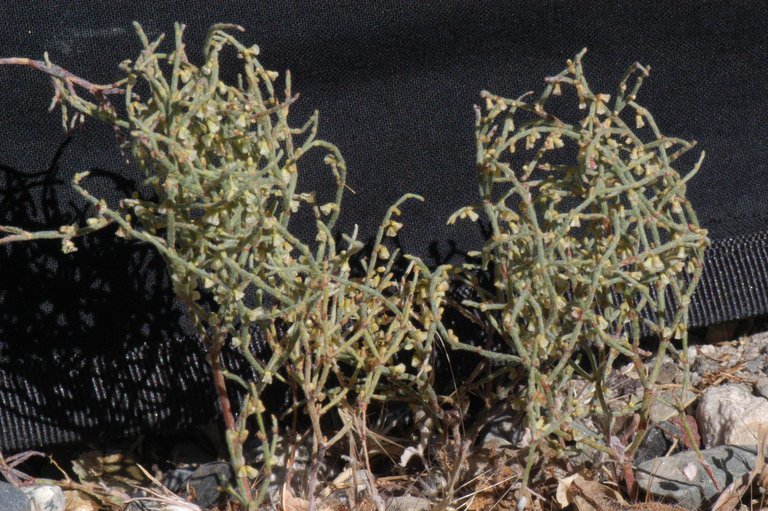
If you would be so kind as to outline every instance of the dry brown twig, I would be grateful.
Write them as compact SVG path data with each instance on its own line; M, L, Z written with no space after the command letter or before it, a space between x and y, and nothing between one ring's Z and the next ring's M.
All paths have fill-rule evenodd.
M95 84L70 72L63 68L55 64L34 60L27 58L13 57L9 58L0 58L0 65L16 65L28 67L41 71L53 78L57 78L66 82L74 94L73 86L76 85L81 87L95 96L103 96L124 94L125 90L121 88L123 82L117 82L110 84L103 85Z
M10 483L17 487L34 482L34 478L15 468L31 458L37 456L45 457L45 453L29 450L6 457L4 457L0 451L0 474Z

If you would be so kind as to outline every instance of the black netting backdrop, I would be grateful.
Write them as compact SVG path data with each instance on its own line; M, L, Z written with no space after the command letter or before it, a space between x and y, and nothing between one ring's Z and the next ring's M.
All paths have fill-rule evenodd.
M458 260L481 244L481 232L469 225L445 226L451 212L475 200L473 110L481 88L509 97L542 87L542 77L562 70L565 59L588 46L586 68L594 88L611 92L628 65L636 60L653 67L639 100L651 110L665 133L699 141L708 154L703 170L689 187L690 195L714 241L692 313L692 324L703 325L768 313L768 199L768 120L768 5L761 2L684 1L574 2L477 0L405 2L387 1L127 1L33 2L27 0L0 4L0 55L40 59L46 50L55 63L96 83L119 79L118 62L135 56L139 46L130 24L137 19L151 36L172 32L174 20L187 23L187 52L195 59L208 26L215 21L238 23L248 30L241 38L262 48L262 60L271 70L292 70L294 89L302 95L293 112L296 125L316 109L320 110L321 136L339 145L350 166L349 184L356 194L347 194L339 228L348 233L357 223L364 238L372 235L387 207L407 190L424 195L426 202L407 204L401 247L434 263ZM202 353L175 302L160 258L145 245L121 241L105 233L81 243L77 254L63 255L54 241L0 246L0 449L7 451L62 442L117 436L149 429L167 430L211 419L216 412ZM73 173L91 169L88 188L112 204L138 187L140 176L119 155L110 129L92 122L66 138L57 115L46 112L53 91L46 77L26 68L0 66L0 223L46 229L89 217L87 208L68 186ZM332 182L318 162L308 162L303 188L329 193ZM236 60L226 63L225 74L235 75Z

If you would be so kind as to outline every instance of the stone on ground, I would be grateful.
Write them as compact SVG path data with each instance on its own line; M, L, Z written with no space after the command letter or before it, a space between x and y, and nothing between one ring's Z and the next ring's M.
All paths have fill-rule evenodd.
M66 507L66 499L61 488L57 486L41 485L21 489L33 503L33 508L42 511L64 511Z
M729 446L715 447L701 451L705 462L711 470L718 485L718 490L694 451L686 451L670 456L647 460L639 465L636 472L636 481L642 490L656 497L675 502L688 509L708 509L724 488L733 481L750 471L755 465L757 459L756 446Z
M708 388L700 399L696 412L699 428L705 448L721 445L751 445L757 443L759 427L768 425L768 399L753 395L749 387L738 384L728 384L720 386Z
M25 493L10 484L4 482L0 482L0 509L7 511L33 511L32 503Z

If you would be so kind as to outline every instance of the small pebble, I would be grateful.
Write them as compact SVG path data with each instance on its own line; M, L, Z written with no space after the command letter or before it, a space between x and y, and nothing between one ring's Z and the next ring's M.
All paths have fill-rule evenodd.
M522 415L515 411L502 414L495 418L485 425L478 435L476 442L484 448L491 449L499 449L505 447L524 447L528 445L530 441L530 433L522 422Z
M57 486L40 485L42 486L23 487L22 490L33 503L33 510L36 506L36 511L64 511L66 507L66 499L61 488Z
M675 428L679 431L672 423L666 421L652 427L636 452L634 458L634 462L636 465L653 458L662 457L667 453L676 440L675 436L669 434L670 429Z
M764 398L768 399L768 377L762 375L755 384L755 393L760 396Z

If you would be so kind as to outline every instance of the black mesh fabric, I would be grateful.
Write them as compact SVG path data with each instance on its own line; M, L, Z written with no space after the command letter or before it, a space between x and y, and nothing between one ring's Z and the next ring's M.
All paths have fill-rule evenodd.
M0 4L0 55L40 59L46 50L55 63L97 84L119 79L118 62L135 56L139 46L130 24L137 19L151 37L172 32L174 20L186 23L188 53L197 58L207 26L218 21L237 23L248 29L241 39L261 45L263 62L271 69L292 71L294 89L302 95L292 114L296 125L318 108L322 137L339 145L350 167L349 185L357 192L346 196L339 229L348 233L357 223L364 238L372 235L388 205L406 191L422 194L426 202L407 204L399 242L404 250L425 257L432 264L458 260L481 244L481 233L469 225L445 226L451 212L475 200L473 110L481 88L510 97L542 88L542 77L561 71L565 60L587 46L586 70L595 88L611 92L628 65L637 60L653 67L639 100L653 112L664 133L699 141L708 158L688 191L715 244L708 253L705 277L693 303L692 324L703 325L768 313L768 236L763 225L768 214L768 138L765 134L768 104L768 4L758 2L686 1L574 2L478 0L401 2L391 1L128 1L33 2L26 0ZM215 407L202 352L176 305L160 258L145 245L117 240L106 232L81 243L77 254L61 255L57 243L43 242L0 246L0 449L11 451L34 446L123 435L152 429L165 431L213 418ZM112 204L139 187L140 176L118 153L111 130L92 121L66 139L56 114L46 113L52 91L48 78L28 68L0 67L0 223L40 229L88 218L87 208L68 186L74 172L93 170L86 187ZM321 165L309 158L303 187L329 194L333 183ZM236 60L226 60L224 76L235 76Z

